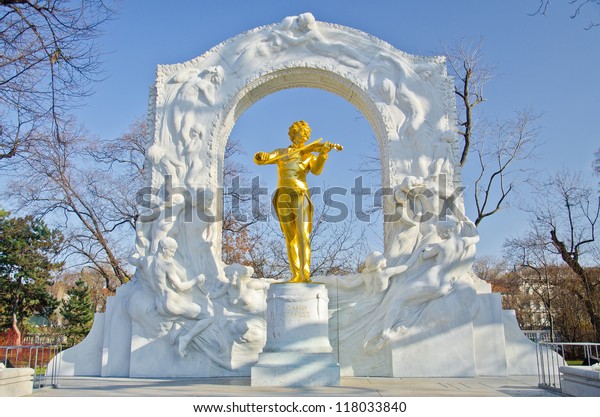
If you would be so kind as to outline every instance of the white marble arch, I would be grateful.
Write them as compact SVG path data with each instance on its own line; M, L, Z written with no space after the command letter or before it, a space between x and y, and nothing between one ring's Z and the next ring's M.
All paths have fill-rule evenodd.
M456 115L453 79L446 74L445 57L426 57L407 54L368 34L354 29L324 22L316 22L309 12L299 16L288 17L279 23L250 30L224 42L197 58L181 64L158 66L156 83L152 90L150 101L149 124L154 143L164 142L166 114L173 103L172 79L179 74L194 74L216 67L222 68L223 75L210 110L196 116L205 129L206 153L201 156L206 167L205 176L197 185L216 190L222 185L223 154L228 137L236 121L247 108L260 99L282 89L305 87L322 89L336 94L352 103L368 120L379 143L382 168L382 187L397 187L408 175L429 180L441 173L448 177L449 195L461 182L459 165L456 158L458 147L455 131ZM384 231L387 245L394 241L395 227L386 223ZM153 168L151 184L161 184L162 173ZM462 195L455 201L462 210ZM297 21L310 21L301 28ZM215 241L215 251L221 246Z
M269 280L251 278L252 269L241 265L223 265L220 255L221 225L197 214L211 215L220 211L218 193L223 181L223 154L228 137L239 115L261 98L282 89L304 87L320 88L345 98L366 116L379 142L382 167L382 186L391 189L385 204L385 212L398 214L396 221L385 223L385 253L370 255L366 272L349 277L315 277L327 285L337 303L330 303L330 334L343 375L372 376L465 376L536 372L535 349L520 337L517 325L503 316L499 296L470 272L478 236L472 224L464 216L462 196L454 193L460 186L453 78L447 76L444 57L424 57L407 54L372 36L351 28L318 21L309 13L284 18L281 22L247 31L216 46L198 58L179 64L157 66L156 81L150 92L146 170L153 216L145 207L136 229L135 278L119 290L93 335L103 334L102 341L82 343L68 356L72 364L62 369L77 369L78 358L100 358L86 371L105 376L217 376L248 375L265 343L265 299ZM447 201L453 201L454 215L443 219L437 215ZM410 211L434 213L428 221L416 222ZM167 185L174 188L176 196L167 200L161 196Z

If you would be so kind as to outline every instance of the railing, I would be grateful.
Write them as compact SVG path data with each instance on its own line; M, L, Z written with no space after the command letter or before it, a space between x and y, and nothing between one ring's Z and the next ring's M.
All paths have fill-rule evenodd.
M600 343L557 343L541 342L536 344L538 368L538 385L542 388L558 391L561 391L559 366L569 366L568 360L581 359L582 361L581 365L590 365L599 361Z
M29 335L23 337L22 342L23 345L64 345L67 341L67 337L63 335Z
M552 342L552 339L550 330L524 330L523 333L532 341L536 343L543 342Z
M48 376L46 376L47 371L46 366L54 356L58 355L62 350L62 345L24 345L20 346L0 346L0 359L7 368L30 368L34 369L33 388L38 389L49 386L56 387L59 369L52 369ZM58 361L54 361L54 368L58 367Z

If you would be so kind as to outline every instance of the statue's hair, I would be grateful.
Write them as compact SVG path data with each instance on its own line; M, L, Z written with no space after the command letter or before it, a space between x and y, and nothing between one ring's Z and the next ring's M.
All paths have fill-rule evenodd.
M207 70L203 71L203 73L210 74L215 74L218 76L219 84L221 83L224 77L224 72L223 68L219 65L215 66L210 66Z
M178 246L177 242L173 238L169 237L166 237L159 242L159 250L166 248L174 251L177 250Z
M440 230L446 231L449 232L453 230L458 226L459 222L457 218L451 215L448 215L445 220L437 222L436 227Z
M310 137L311 129L306 121L301 120L294 122L289 128L288 133L291 137L292 133L303 131L307 134L305 135Z
M375 251L369 254L368 254L365 260L365 271L372 271L385 259L384 255L380 252L379 251Z
M164 154L164 150L159 146L155 144L154 144L147 149L146 153L146 157L155 165L159 163Z

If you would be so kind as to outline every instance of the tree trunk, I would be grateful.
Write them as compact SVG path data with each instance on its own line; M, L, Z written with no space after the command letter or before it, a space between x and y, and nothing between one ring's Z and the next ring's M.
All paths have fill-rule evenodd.
M578 252L573 253L568 250L564 242L559 240L555 230L551 230L550 232L553 245L557 250L563 260L576 275L579 279L583 286L585 294L585 298L582 300L590 319L595 337L595 342L600 341L600 317L597 313L593 301L594 296L586 269L578 262Z
M16 298L13 304L12 313L12 324L11 328L13 332L13 335L14 339L13 344L17 346L21 346L21 333L18 324L17 314L18 304L18 298Z

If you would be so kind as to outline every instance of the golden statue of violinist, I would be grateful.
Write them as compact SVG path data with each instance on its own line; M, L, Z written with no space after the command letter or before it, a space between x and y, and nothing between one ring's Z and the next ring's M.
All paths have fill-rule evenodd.
M285 237L289 262L292 275L290 282L310 282L310 259L311 251L309 238L312 228L313 207L306 179L306 175L309 171L315 175L320 174L328 157L328 152L333 149L342 150L343 146L329 142L321 142L321 138L305 146L310 136L311 129L305 121L297 121L291 125L288 132L292 144L287 148L282 148L269 152L257 152L254 156L254 162L259 165L276 163L278 170L278 187L273 198L273 204L283 233Z

